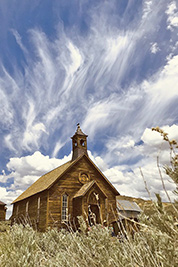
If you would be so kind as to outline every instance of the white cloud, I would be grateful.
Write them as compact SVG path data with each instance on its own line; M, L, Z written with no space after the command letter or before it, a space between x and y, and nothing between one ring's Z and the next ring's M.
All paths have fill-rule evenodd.
M172 200L173 200L177 197L173 194L173 190L175 190L175 184L171 180L165 173L163 167L165 165L170 165L170 151L169 146L167 142L163 141L163 137L157 132L150 130L152 129L146 128L141 137L143 143L139 145L135 143L134 147L130 148L129 147L124 149L124 144L127 143L125 140L129 140L130 137L128 136L123 139L119 140L116 139L111 141L108 147L108 152L102 155L105 162L109 162L108 167L104 172L104 173L114 185L118 190L121 194L126 195L145 198L149 198L147 190L149 191L152 198L155 198L155 193L159 193L164 201L169 201L163 187L157 164L157 157L159 157L159 162L160 168L167 192ZM174 139L178 140L178 125L174 125L170 126L166 125L162 125L161 128L162 129L169 134L170 140ZM140 171L140 166L144 177L147 184L147 189L146 191L143 178ZM121 165L118 163L121 157L121 161L125 159L125 164L121 163ZM112 167L114 157L117 157L118 159ZM132 163L127 164L131 158L132 159ZM139 155L139 160L133 160L138 157ZM111 157L111 159L107 160Z
M76 118L84 122L83 125L85 129L90 129L89 134L93 135L100 128L112 127L117 124L116 134L120 131L119 126L124 127L126 132L126 121L128 118L128 126L133 119L132 114L136 113L137 104L149 99L149 95L145 94L146 89L152 91L150 87L152 80L148 80L148 88L145 89L144 84L129 84L126 89L122 89L122 83L128 79L128 75L137 66L144 56L143 42L157 30L152 26L158 24L161 18L157 14L164 8L160 4L153 6L153 1L145 1L143 5L143 13L142 22L138 24L137 17L132 25L128 25L127 30L122 30L108 22L108 8L114 8L114 2L102 4L101 8L94 10L91 14L91 25L90 29L85 37L81 36L78 32L64 32L64 28L59 24L57 37L51 41L45 33L36 28L29 30L28 35L30 41L33 48L33 53L27 53L22 42L22 38L16 29L11 30L24 55L27 65L24 65L24 75L17 69L15 69L15 76L10 75L3 80L4 84L10 88L13 82L13 97L6 96L4 112L2 115L2 122L7 117L11 126L10 134L6 136L5 144L8 149L18 151L19 155L25 150L33 152L42 146L49 147L49 139L56 131L61 132L59 141L58 142L62 144L66 142L66 133L70 135L70 131L68 125L74 126ZM151 112L149 108L147 113L149 117ZM134 22L138 26L133 29ZM154 52L157 47L154 42ZM148 48L151 41L147 41ZM57 152L57 145L54 154L54 156ZM4 95L6 89L2 89ZM169 81L173 83L173 78ZM119 119L122 123L117 123ZM145 109L139 114L144 113Z
M102 172L106 171L108 167L108 166L100 156L93 155L91 152L92 151L87 150L89 151L87 151L89 156L93 162L97 165Z
M147 15L148 17L152 10L153 1L151 0L147 0L149 1L144 1L143 4L143 12L142 19L148 18L147 17Z
M8 179L13 178L13 183L8 187L0 187L0 193L1 201L7 204L8 210L7 218L11 215L12 208L10 205L14 199L15 199L42 175L50 171L63 164L71 159L71 154L68 156L66 156L62 159L51 158L47 156L42 155L38 150L33 154L28 156L17 158L11 158L7 164L7 168L10 173L6 175L4 171L0 177L0 181L5 186Z
M139 197L148 199L149 197L148 191L153 199L155 199L155 193L159 193L163 200L164 201L169 201L163 188L162 182L159 174L157 166L156 161L150 161L149 159L145 160L145 161L141 163L144 164L141 169L144 176L144 180L142 176L138 167L134 166L132 167L132 171L128 172L126 169L124 172L119 170L119 165L118 167L116 166L112 168L108 168L104 173L109 180L110 180L120 193L122 195L126 195L134 197ZM175 190L175 186L167 176L164 172L162 168L161 168L164 181L166 188L167 191L171 199L173 200L177 197L173 194L173 190ZM147 189L146 190L144 181L145 179L147 185Z
M168 201L162 185L157 166L155 152L157 153L157 148L162 142L162 137L156 132L152 132L151 129L146 129L142 135L142 139L144 143L140 146L135 145L132 139L128 136L119 142L114 143L120 149L133 149L133 153L135 156L138 152L141 154L147 154L147 157L143 158L135 164L129 166L130 170L128 170L128 165L116 165L112 167L109 166L102 157L94 155L89 151L88 152L89 156L101 170L108 179L109 179L122 195L128 195L138 197L149 198L148 194L145 188L144 182L140 172L139 166L141 166L145 181L146 180L148 189L152 197L154 198L154 193L159 193L164 201ZM29 186L37 180L43 174L70 160L71 158L71 154L61 159L52 158L42 155L38 150L35 153L29 156L18 158L11 158L7 166L7 167L11 174L6 175L4 171L0 177L0 181L4 183L10 178L14 178L13 184L8 188L0 187L1 200L8 204L9 209L9 204ZM173 185L162 170L163 177L167 190L167 191L172 199L175 197L172 192L175 188L174 183ZM178 137L177 131L178 125L172 125L171 127L167 126L163 126L162 128L169 133L171 138L174 138ZM168 158L169 156L169 151L166 151L164 157L160 157L160 164L164 164L164 158L169 162ZM8 214L9 217L11 208L10 207ZM164 150L160 153L164 154Z
M15 182L11 185L10 189L18 189L23 190L25 189L34 182L42 175L47 172L68 161L69 160L71 156L66 156L62 159L50 158L47 156L42 155L39 151L36 151L35 153L29 156L18 158L11 158L7 165L8 170L11 172L8 176L8 178L13 177Z
M170 165L170 147L168 142L164 141L162 135L161 137L160 133L153 131L152 130L147 128L144 132L141 138L144 143L143 147L142 148L142 152L143 154L143 150L145 155L149 155L150 158L154 159L155 163L157 161L157 157L159 157L160 164L163 165ZM170 126L166 125L165 127L164 125L160 128L166 133L168 133L168 136L170 140L174 140L172 139L178 140L178 125L174 125Z
M159 51L160 51L159 47L157 43L151 43L151 45L150 49L151 53L155 54Z
M177 8L176 3L177 2L173 1L168 5L166 13L168 15L168 19L167 20L168 24L167 28L171 30L175 29L174 28L174 27L178 27L178 12Z
M63 147L64 143L61 143L60 141L56 143L55 146L54 151L53 149L52 157L54 157L54 159L57 155L60 149Z
M160 73L157 73L157 75L151 78L150 81L145 81L145 83L143 83L143 85L148 94L152 97L152 102L154 103L158 102L159 107L170 100L172 100L178 97L178 56L176 55L167 62L167 63L161 71Z
M27 54L28 52L24 45L23 44L22 39L18 32L14 29L11 29L11 31L15 38L17 43L23 51L23 52Z
M3 201L6 205L7 209L6 214L6 219L9 219L10 215L11 217L12 212L12 208L13 208L11 204L13 200L23 192L22 190L7 190L6 188L2 187L0 187L0 195L1 201Z
M134 147L135 142L133 141L135 140L130 139L132 140L129 140L124 146L123 144L123 148L127 148Z
M1 98L0 105L0 120L2 124L3 124L5 128L6 127L12 124L14 115L12 109L11 104L8 100L9 97L7 93L5 91L4 93L3 86L4 80L3 82L1 78L0 81L0 100Z
M146 128L141 138L145 144L155 146L159 146L163 143L163 139L160 134L157 134L159 133L151 130L152 129Z
M2 187L0 187L0 195L2 200L5 196L6 194L7 193L6 188Z
M46 133L45 125L42 123L38 123L31 125L27 125L26 132L25 130L22 142L24 148L30 150L30 145L34 145L35 144L37 148L38 146L38 142L40 138L42 133L44 132Z
M150 145L154 147L157 146L155 147L161 146L163 142L165 143L167 142L163 141L163 137L160 134L160 133L150 130L152 129L146 128L141 138L145 144ZM168 133L168 136L170 140L174 139L178 140L178 125L175 125L175 124L171 126L165 125L167 126L162 126L161 129L166 133Z
M13 145L12 140L12 136L13 135L9 134L5 136L4 139L5 144L8 149L12 151L16 151L16 150Z
M69 67L68 73L69 75L73 75L81 66L83 62L82 55L80 53L79 49L75 46L73 46L75 45L71 42L68 43L68 48L70 52L71 62L71 63Z

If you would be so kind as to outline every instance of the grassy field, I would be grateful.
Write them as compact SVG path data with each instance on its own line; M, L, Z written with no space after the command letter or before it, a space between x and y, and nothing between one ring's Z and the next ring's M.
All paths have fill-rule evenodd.
M0 267L7 267L58 266L84 267L86 266L111 267L115 266L132 267L158 267L162 266L167 267L178 267L178 223L176 209L175 214L171 215L166 212L160 201L155 206L155 212L148 217L143 213L140 218L139 231L132 236L123 232L124 238L120 239L116 237L112 237L110 229L101 225L96 225L86 232L86 224L80 217L80 232L67 231L63 230L51 229L44 233L35 232L30 226L15 225L11 227L7 222L0 224Z

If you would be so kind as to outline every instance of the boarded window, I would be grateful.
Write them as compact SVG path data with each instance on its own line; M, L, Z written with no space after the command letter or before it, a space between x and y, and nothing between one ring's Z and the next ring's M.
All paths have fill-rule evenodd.
M62 221L67 221L68 219L68 198L67 194L64 194L62 197Z
M38 200L37 205L37 224L39 222L40 214L40 197L38 197L38 198L37 202Z
M29 207L29 202L30 201L26 202L26 215L28 215Z
M16 212L16 216L18 216L19 212L19 205L17 205Z

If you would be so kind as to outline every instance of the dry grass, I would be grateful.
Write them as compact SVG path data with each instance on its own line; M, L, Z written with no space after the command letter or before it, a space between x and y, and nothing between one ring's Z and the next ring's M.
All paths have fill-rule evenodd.
M39 233L35 231L29 226L15 225L6 230L8 231L0 235L0 267L8 267L57 266L83 267L88 266L95 267L115 267L113 266L136 267L140 266L147 267L155 267L159 266L170 267L178 266L178 220L173 216L166 213L159 200L157 204L158 207L157 212L148 218L144 213L140 219L140 230L132 237L128 234L121 241L116 237L111 237L111 232L109 228L98 225L93 226L90 231L86 232L86 225L82 218L80 218L80 232L66 231L64 230L58 232L56 228L43 233Z

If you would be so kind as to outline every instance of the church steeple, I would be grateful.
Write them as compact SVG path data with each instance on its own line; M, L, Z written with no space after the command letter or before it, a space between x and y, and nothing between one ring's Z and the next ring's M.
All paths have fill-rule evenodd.
M74 135L73 136L72 138L71 136L72 141L73 151L72 161L79 157L80 156L84 154L88 155L87 152L87 139L88 135L84 134L81 129L80 126L79 122L77 125L77 129Z

